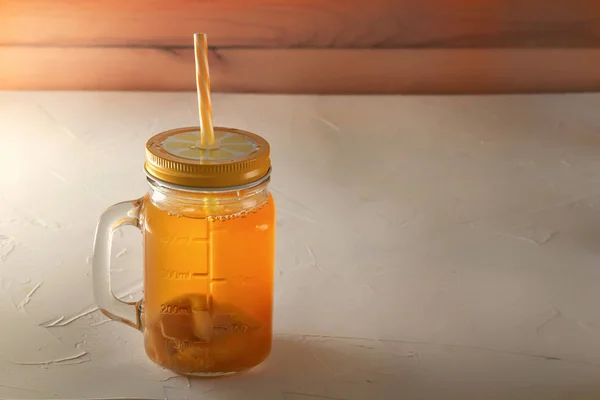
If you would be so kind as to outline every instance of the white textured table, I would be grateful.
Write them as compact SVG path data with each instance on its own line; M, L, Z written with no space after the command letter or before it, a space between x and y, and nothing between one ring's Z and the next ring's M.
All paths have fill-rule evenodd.
M289 400L356 399L600 399L600 95L485 97L318 97L215 95L214 104L216 123L250 130L265 136L272 144L274 170L272 186L278 207L277 260L274 350L267 362L249 373L217 380L189 380L157 368L145 358L140 332L106 319L93 307L89 260L95 225L101 210L115 202L141 196L147 188L142 170L145 140L160 130L197 123L194 94L109 93L0 93L0 398L281 399ZM140 297L141 255L139 232L130 229L117 236L113 274L119 294L129 299Z

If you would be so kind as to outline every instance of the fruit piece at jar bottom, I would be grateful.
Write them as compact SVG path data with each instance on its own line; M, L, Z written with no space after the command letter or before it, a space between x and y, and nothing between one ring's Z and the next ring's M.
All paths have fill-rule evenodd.
M171 309L163 310L172 313L161 314L159 320L147 321L145 329L146 350L150 359L162 366L181 373L235 371L243 370L257 365L268 355L271 345L271 326L261 326L260 322L250 316L238 307L225 303L214 302L210 308L206 301L206 296L198 295L183 295L169 302Z

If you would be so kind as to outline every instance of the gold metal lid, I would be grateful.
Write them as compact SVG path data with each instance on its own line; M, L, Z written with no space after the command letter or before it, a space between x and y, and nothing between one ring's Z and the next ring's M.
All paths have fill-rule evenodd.
M214 127L215 144L208 147L202 147L200 140L200 127L187 127L170 130L160 133L149 139L146 145L146 156L145 169L149 177L169 184L197 189L205 188L210 189L244 186L260 180L269 174L271 165L270 160L270 148L268 142L258 135L238 129Z

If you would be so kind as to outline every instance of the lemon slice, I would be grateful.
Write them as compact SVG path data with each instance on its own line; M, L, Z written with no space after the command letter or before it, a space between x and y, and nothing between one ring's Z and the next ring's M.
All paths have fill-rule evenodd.
M200 132L197 133L193 132L186 132L168 137L162 144L163 149L172 155L183 158L202 161L218 161L231 160L246 156L255 151L257 147L256 143L246 136L237 133L225 131L215 131L215 144L208 147L202 147L200 140Z

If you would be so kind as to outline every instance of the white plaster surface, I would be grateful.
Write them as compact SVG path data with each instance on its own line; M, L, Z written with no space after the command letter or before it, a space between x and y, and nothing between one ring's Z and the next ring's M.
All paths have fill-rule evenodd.
M143 196L147 188L142 170L145 140L161 130L198 123L194 93L28 93L0 92L0 399L255 399L259 400L458 399L600 399L600 95L560 95L488 97L347 97L214 95L215 123L257 132L271 141L274 167L272 186L278 207L274 353L263 365L245 374L216 380L188 380L154 366L145 356L140 332L102 317L92 301L90 260L95 223L102 210L115 202ZM115 237L112 275L118 294L129 299L141 297L141 253L139 233L131 227Z

